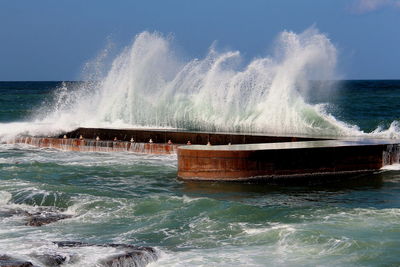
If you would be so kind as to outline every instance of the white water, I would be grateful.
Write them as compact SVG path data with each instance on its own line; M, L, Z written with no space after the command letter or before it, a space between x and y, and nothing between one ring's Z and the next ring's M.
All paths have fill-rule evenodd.
M112 248L103 247L59 248L52 242L69 240L96 243L149 244L161 252L161 259L147 266L263 266L267 264L271 266L323 266L396 265L398 246L398 223L400 216L398 196L399 188L398 172L386 172L384 185L360 187L356 190L351 186L339 190L326 188L318 189L264 190L258 185L252 189L244 185L232 185L175 183L176 157L119 153L60 152L21 145L6 145L0 144L0 174L3 179L0 188L0 252L20 259L32 261L35 265L44 266L36 255L61 255L67 257L66 263L61 266L100 266L101 261L119 252ZM10 210L22 210L33 213L40 209L52 207L74 217L36 228L24 225L26 216L17 214L10 216L3 214Z
M159 34L146 32L137 35L131 46L125 48L113 62L105 77L96 76L97 70L89 78L98 78L99 82L87 82L75 88L70 88L65 85L58 89L55 99L48 108L38 110L36 119L29 122L1 124L0 136L14 136L18 134L50 135L82 126L91 127L108 127L112 128L131 127L181 128L196 130L258 132L280 134L293 134L351 136L367 135L356 126L342 122L326 112L324 104L314 105L307 103L307 96L311 94L309 80L318 80L327 81L335 79L335 69L337 58L336 48L326 36L311 28L299 34L284 31L277 37L274 54L264 57L256 58L247 64L243 64L243 59L239 51L217 52L213 46L204 58L185 61L176 55L172 48L172 41ZM398 137L399 128L397 123L393 123L388 130L378 129L368 135L376 137ZM101 64L102 53L98 62L92 64L98 68ZM326 83L320 86L330 86Z

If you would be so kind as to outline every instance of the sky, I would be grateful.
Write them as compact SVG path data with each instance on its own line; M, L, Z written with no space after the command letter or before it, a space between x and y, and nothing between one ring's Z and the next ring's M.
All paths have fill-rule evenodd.
M166 35L173 35L175 45L189 58L204 57L213 42L217 41L219 48L238 50L247 58L266 56L279 33L285 30L297 32L301 32L312 26L327 35L338 51L338 71L342 79L400 79L400 0L200 0L146 0L140 1L126 0L0 0L0 81L42 81L79 80L85 63L93 59L111 42L115 44L116 49L130 45L135 35L143 31L156 31Z

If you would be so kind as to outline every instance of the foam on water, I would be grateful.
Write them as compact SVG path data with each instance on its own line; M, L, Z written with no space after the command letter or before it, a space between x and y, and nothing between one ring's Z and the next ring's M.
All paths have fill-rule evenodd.
M256 58L246 64L239 51L218 52L213 45L205 57L185 61L175 53L171 38L157 33L144 32L136 36L131 46L125 48L114 61L104 76L89 75L90 80L96 78L97 82L89 81L78 85L64 84L58 89L52 102L47 107L37 110L35 119L28 122L4 123L0 125L0 137L9 137L17 134L48 135L52 136L59 132L71 130L80 126L117 128L124 127L180 128L196 130L258 132L278 134L306 134L352 136L399 137L399 124L395 122L387 129L378 128L369 134L360 131L358 127L338 120L326 111L327 103L309 104L307 100L312 91L311 80L327 81L335 79L337 52L332 42L315 28L311 28L299 34L287 31L282 32L276 40L274 52L268 56ZM328 88L332 84L322 81L318 86ZM95 62L94 66L99 66L102 62Z
M66 257L66 263L62 266L103 266L102 262L108 258L123 253L123 250L117 248L97 246L79 247L58 247L52 241L80 240L78 228L87 225L91 228L102 223L107 224L111 221L119 218L118 214L123 215L129 214L128 208L132 208L132 204L128 201L124 199L102 197L98 197L82 194L71 198L68 202L70 206L65 212L57 208L57 200L50 203L32 203L37 196L47 196L57 194L57 192L36 188L38 184L31 182L20 182L16 180L12 181L4 181L1 187L11 191L0 190L0 250L1 254L7 254L19 259L29 261L38 266L55 266L51 264L46 264L40 256L43 255L56 255ZM44 208L48 209L51 208L59 213L73 215L73 218L54 223L49 227L34 227L25 225L27 213L34 213L42 210ZM139 259L137 263L132 261L126 262L126 266L142 266L147 265L141 261L154 260L150 254L148 259ZM41 206L41 204L46 204L49 206ZM29 195L24 193L29 191ZM40 187L46 187L44 184Z
M35 181L6 180L1 184L1 208L20 208L31 212L40 207L29 205L31 200L44 195L51 196L59 191L69 195L66 212L74 217L40 228L33 228L22 225L23 217L15 216L7 220L0 220L0 224L4 231L0 231L0 250L33 262L39 265L39 261L32 255L45 253L66 255L72 259L64 266L94 266L107 256L115 255L117 251L111 248L92 247L84 248L58 248L50 241L65 240L82 240L95 243L101 240L118 243L134 243L143 242L152 243L163 252L160 260L148 266L230 266L234 265L263 266L267 262L272 266L313 266L317 265L332 266L344 265L349 266L360 264L368 251L373 248L368 262L373 264L385 255L384 262L389 263L395 259L385 253L387 248L395 247L393 233L396 233L400 213L398 208L349 208L332 206L337 200L318 206L319 202L329 198L328 194L305 194L310 203L315 203L315 208L301 201L301 193L295 193L291 198L282 194L264 196L256 193L252 196L260 199L259 205L255 205L251 199L245 198L216 199L212 197L171 193L158 193L150 192L139 195L119 193L110 195L102 190L111 190L111 185L96 182L87 187L83 186L78 192L71 192L68 184L76 179L87 180L74 173L77 178L65 181L67 176L58 179L62 182L55 189L41 183L39 178ZM123 185L134 191L139 191L140 182L133 179L132 184ZM81 165L79 170L93 171L98 167ZM47 151L38 151L47 156L49 161L53 160ZM298 206L284 205L282 201L297 203ZM106 174L102 174L114 183L115 179ZM47 201L48 205L60 206L55 202ZM150 177L144 177L140 179L149 183ZM273 199L268 203L262 203L262 199ZM103 155L92 154L95 158ZM88 157L81 160L88 161Z
M400 165L398 162L397 164L387 165L383 166L382 169L383 170L400 170Z
M265 266L266 262L270 266L344 266L356 266L359 262L379 263L378 255L386 252L377 250L374 243L389 244L390 234L385 234L375 241L364 233L384 228L390 231L395 231L396 222L400 213L398 209L388 209L380 210L362 209L348 210L344 209L334 210L328 207L328 211L320 210L321 214L303 223L285 223L255 224L237 223L242 232L237 234L233 232L227 243L220 246L216 249L212 249L201 247L194 250L184 250L172 252L166 251L158 262L154 263L150 266L186 266L190 265L201 266L232 266L233 264L249 266ZM371 247L376 248L367 255L360 251L369 251ZM359 235L352 235L357 230ZM378 222L385 219L384 224ZM325 218L328 213L330 218Z
M0 191L0 206L2 206L8 203L11 199L12 198L12 194L8 192L4 191Z

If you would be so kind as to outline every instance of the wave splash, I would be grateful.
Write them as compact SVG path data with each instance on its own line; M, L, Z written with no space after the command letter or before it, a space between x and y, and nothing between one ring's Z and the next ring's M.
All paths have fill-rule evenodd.
M64 85L58 90L50 109L40 111L35 123L41 125L52 125L43 130L30 124L28 131L36 134L41 131L54 132L72 129L80 126L93 127L132 127L177 128L193 130L246 132L259 132L277 134L331 135L338 136L354 136L367 135L356 126L339 121L326 111L326 104L310 104L305 100L312 92L311 80L328 81L334 79L337 56L336 49L329 39L313 27L299 34L284 31L278 37L275 45L276 49L271 56L257 58L245 65L239 51L218 52L213 45L204 58L184 61L172 50L172 40L157 33L144 32L136 36L131 46L124 49L113 62L107 74L96 82L85 82L76 87ZM392 137L398 135L399 127L396 121L388 130L378 129L368 135L379 137ZM330 86L323 82L318 86ZM94 66L100 66L99 62L95 62Z
M65 93L66 89L60 90L55 112L51 115L64 121L75 121L82 125L166 127L214 131L229 131L308 134L343 134L350 129L323 113L322 106L306 104L303 96L309 93L309 81L313 79L330 80L333 76L336 63L336 50L327 37L312 28L300 34L289 32L282 32L277 41L276 50L273 56L255 59L242 68L243 59L238 51L217 52L215 48L211 47L206 57L185 62L180 61L171 48L171 40L155 33L143 32L136 37L132 46L125 49L114 61L110 70L104 79L92 89L86 83L75 94Z

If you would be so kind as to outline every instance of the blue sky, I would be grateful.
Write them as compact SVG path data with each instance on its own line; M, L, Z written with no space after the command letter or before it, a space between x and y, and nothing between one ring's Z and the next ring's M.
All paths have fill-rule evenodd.
M286 30L300 32L313 25L328 36L339 50L338 69L342 77L348 79L400 79L400 1L396 0L214 0L154 0L138 1L130 0L0 0L0 80L74 80L79 79L82 68L86 62L94 58L106 45L108 40L112 40L119 48L130 44L135 35L145 30L173 34L177 46L189 57L203 57L214 40L218 40L218 47L238 50L249 59L267 54L279 32Z

